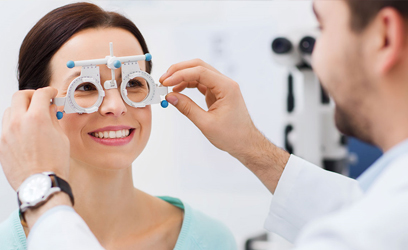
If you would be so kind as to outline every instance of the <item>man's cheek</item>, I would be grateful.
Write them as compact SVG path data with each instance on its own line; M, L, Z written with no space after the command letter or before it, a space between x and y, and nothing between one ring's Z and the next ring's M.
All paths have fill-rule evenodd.
M312 63L313 70L315 74L316 74L318 78L322 83L323 87L324 85L325 74L327 73L327 71L325 66L322 62L321 58L317 57L318 56L313 56Z
M312 55L312 66L315 72L315 73L319 74L321 71L326 70L322 67L324 67L324 51L322 47L322 45L323 45L321 40L317 40Z

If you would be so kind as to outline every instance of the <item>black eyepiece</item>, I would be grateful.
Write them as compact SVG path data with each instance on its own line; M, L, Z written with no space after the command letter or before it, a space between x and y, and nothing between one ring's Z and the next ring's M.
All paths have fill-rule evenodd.
M300 41L299 48L301 52L309 54L312 54L314 48L315 42L316 41L315 38L308 36L306 36Z
M288 39L281 37L274 39L274 41L272 43L272 49L274 53L279 54L284 54L290 52L292 48L292 44Z

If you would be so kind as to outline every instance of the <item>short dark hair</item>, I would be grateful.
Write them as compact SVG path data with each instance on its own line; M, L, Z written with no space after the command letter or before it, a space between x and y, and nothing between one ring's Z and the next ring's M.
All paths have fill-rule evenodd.
M404 18L408 19L408 1L400 0L346 0L350 8L351 12L351 27L354 31L359 32L365 29L382 9L386 7L391 7L397 10Z
M38 21L32 29L27 34L20 48L18 64L18 73L19 89L36 89L49 86L51 77L50 68L50 62L52 57L60 48L65 43L77 32L90 28L104 28L113 27L125 29L134 35L139 42L144 54L149 52L145 41L141 33L132 21L118 13L105 11L96 5L89 3L75 3L60 7L51 11ZM146 63L146 71L150 74L152 67L152 63L150 61Z

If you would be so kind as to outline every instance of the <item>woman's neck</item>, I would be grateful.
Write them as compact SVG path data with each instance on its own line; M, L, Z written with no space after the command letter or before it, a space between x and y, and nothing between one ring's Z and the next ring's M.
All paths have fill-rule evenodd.
M82 217L102 245L110 245L114 239L117 239L126 234L141 231L149 225L148 216L150 214L146 194L134 188L132 176L132 170L130 165L127 169L111 170L101 169L89 166L71 159L69 182L72 187L75 200L74 210ZM142 207L138 204L144 204Z
M183 221L183 211L179 208L134 188L133 184L131 167L125 169L115 170L110 170L100 169L85 165L71 159L69 180L75 199L75 204L74 209L84 220L98 240L105 249L172 249L175 247ZM24 228L27 237L29 233L28 228Z

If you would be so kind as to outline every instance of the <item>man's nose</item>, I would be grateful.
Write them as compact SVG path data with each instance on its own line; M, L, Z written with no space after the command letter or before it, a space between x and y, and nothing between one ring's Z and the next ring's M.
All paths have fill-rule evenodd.
M118 89L108 89L110 90L105 90L105 96L103 101L99 109L100 114L105 116L106 115L118 117L125 114L127 112L127 108Z

